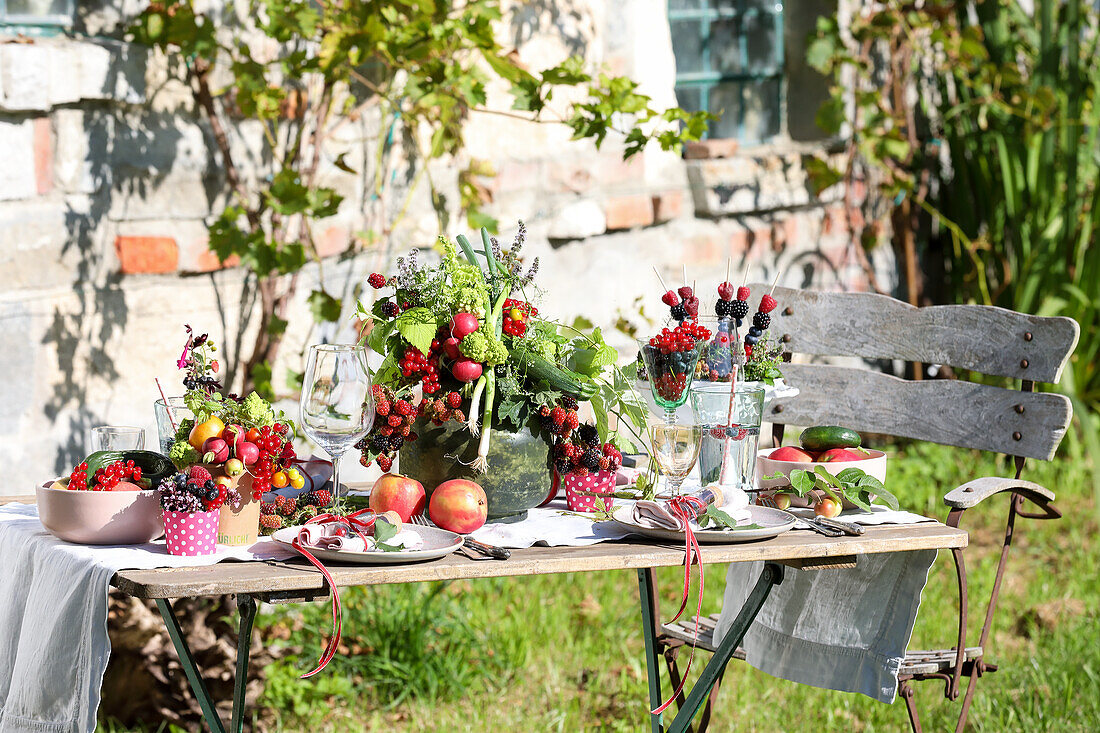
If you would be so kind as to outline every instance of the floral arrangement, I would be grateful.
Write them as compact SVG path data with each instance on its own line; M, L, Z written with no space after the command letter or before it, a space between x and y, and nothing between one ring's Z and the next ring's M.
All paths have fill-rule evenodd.
M167 511L188 514L203 511L214 511L226 503L240 507L242 499L237 489L232 487L230 482L223 478L215 480L209 470L196 464L185 471L179 472L160 484L158 491L162 508Z
M219 364L215 356L217 348L207 334L195 335L190 326L186 326L187 340L177 365L185 374L182 382L185 388L184 403L195 417L181 421L167 456L178 469L186 469L195 466L216 467L230 477L251 476L251 497L258 501L266 490L289 486L304 487L304 477L293 466L297 459L291 440L293 425L254 391L242 399L235 394L221 395L222 386L217 377Z
M565 444L579 425L576 413L580 401L590 401L599 433L607 435L612 414L618 419L618 429L609 440L620 448L632 448L645 421L645 406L633 393L623 373L615 367L617 352L606 344L598 328L587 334L549 319L536 307L538 258L525 267L521 257L526 234L522 221L510 247L506 248L482 228L482 247L476 251L464 235L456 238L457 245L442 237L438 240L439 264L422 264L417 249L398 259L396 276L373 273L367 283L380 293L374 304L359 303L359 315L372 324L365 343L385 357L375 377L377 417L373 431L358 444L364 466L374 462L388 472L395 452L417 436L412 426L417 419L438 425L455 420L479 443L473 468L484 473L493 430L518 431L527 427L554 445Z

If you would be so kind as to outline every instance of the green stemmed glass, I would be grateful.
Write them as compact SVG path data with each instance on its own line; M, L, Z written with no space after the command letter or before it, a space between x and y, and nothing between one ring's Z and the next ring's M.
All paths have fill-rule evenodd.
M676 423L676 410L686 402L701 352L705 345L696 341L693 348L679 351L669 351L657 346L650 345L649 340L637 340L649 379L649 384L654 400L659 407L664 409L666 423L671 424Z

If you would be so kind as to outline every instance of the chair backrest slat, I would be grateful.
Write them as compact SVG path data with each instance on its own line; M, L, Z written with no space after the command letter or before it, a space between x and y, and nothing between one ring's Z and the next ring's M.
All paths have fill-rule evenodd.
M771 334L779 338L788 338L786 345L792 353L828 356L846 355L872 359L892 359L947 365L985 374L1046 383L1056 383L1079 338L1080 329L1075 320L1063 317L1037 317L989 306L953 305L916 308L891 297L867 293L839 293L777 288L774 294L780 305L772 314ZM753 285L753 294L767 293L768 285Z
M775 400L764 419L774 422L802 426L825 424L838 424L857 430L1047 460L1051 459L1071 420L1072 408L1068 398L1059 394L1026 392L956 380L909 381L871 370L836 366L791 363L783 366L784 380L801 391L796 397Z

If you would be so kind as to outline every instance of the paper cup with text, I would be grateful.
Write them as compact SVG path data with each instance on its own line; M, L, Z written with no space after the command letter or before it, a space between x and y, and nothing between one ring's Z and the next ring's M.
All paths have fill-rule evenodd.
M231 486L240 491L241 503L235 507L228 501L221 506L217 538L217 544L233 546L247 546L256 542L258 537L261 501L252 499L253 478L248 472L235 476L230 476ZM211 470L215 478L226 475L223 469Z

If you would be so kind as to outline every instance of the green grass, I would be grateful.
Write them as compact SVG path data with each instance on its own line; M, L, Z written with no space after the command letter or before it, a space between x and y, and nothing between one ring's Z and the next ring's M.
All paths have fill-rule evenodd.
M356 589L345 591L344 654L311 681L297 678L313 664L330 621L326 604L264 609L258 621L267 643L285 650L281 659L266 668L267 690L256 711L257 722L269 730L346 731L641 731L645 726L647 692L634 571ZM1083 464L1069 457L1054 463L1029 466L1028 477L1055 490L1066 518L1056 522L1020 521L988 656L1001 670L981 678L970 721L976 731L1088 731L1100 729L1100 635L1097 631L1100 569L1096 516ZM712 729L724 731L901 731L908 727L903 703L887 705L856 695L819 690L775 679L735 661L727 671ZM905 508L944 518L941 494L970 477L1009 474L1009 468L974 452L911 444L891 457L889 482ZM949 555L941 553L925 591L911 648L951 646L956 622L954 575ZM973 511L964 520L971 531L972 598L987 598L1007 510L1005 496ZM925 682L916 689L926 730L952 730L959 703L944 702L940 682ZM677 600L678 569L659 572L663 611L668 616ZM719 609L724 567L708 566L707 610ZM976 643L983 605L976 609L971 644Z

